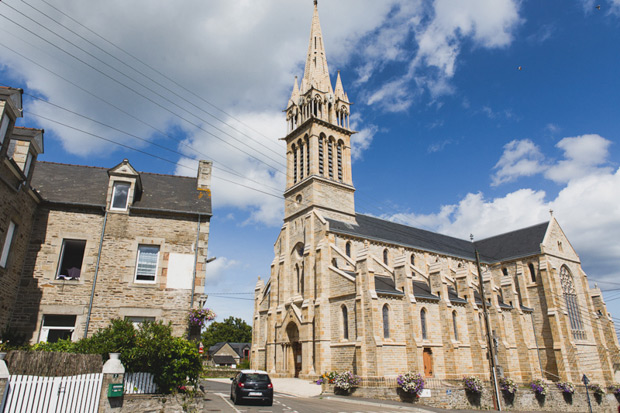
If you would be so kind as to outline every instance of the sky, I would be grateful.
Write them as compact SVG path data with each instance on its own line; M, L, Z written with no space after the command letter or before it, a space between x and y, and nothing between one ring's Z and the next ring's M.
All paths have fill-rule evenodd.
M620 242L620 76L620 0L343 0L320 0L319 11L332 83L340 69L344 88L352 102L353 170L357 211L462 238L483 238L549 220L551 210L580 256L591 285L599 284L613 317L620 317ZM252 322L253 292L258 277L269 278L274 243L282 225L285 172L285 110L296 76L303 77L313 6L311 0L185 0L170 2L148 0L92 2L73 0L1 0L0 5L0 85L24 88L24 115L18 125L45 129L45 152L38 160L112 168L125 158L139 171L194 176L198 158L214 161L212 196L214 208L209 243L209 257L218 257L206 267L207 306L217 312L219 322L231 315Z

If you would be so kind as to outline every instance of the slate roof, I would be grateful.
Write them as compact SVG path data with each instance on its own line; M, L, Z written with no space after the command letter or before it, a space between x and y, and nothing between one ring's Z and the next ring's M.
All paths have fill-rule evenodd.
M467 300L463 298L459 297L456 291L453 287L449 286L448 287L448 297L450 301L450 302L455 303L462 304L466 304Z
M414 296L418 299L422 299L435 301L439 301L439 296L432 294L430 288L426 282L422 281L413 280L413 288Z
M221 342L211 346L208 350L208 355L212 355L216 353L223 347L227 344L241 357L243 357L243 349L246 347L250 348L252 344L248 343L237 343L225 342Z
M390 277L382 276L375 276L375 291L378 293L393 295L405 295L401 290L396 289L394 280Z
M489 263L541 253L540 247L549 224L548 222L477 241L473 245L470 241L448 236L361 214L356 214L357 226L328 218L331 232L410 247L421 250L438 253L471 260L475 260L474 245L478 248L483 262Z
M232 356L228 355L220 355L222 356L215 355L217 356L213 356L213 361L215 364L224 365L229 365L236 364L236 360Z
M37 162L34 171L31 183L32 187L38 190L43 199L52 203L75 205L105 207L109 178L107 168L64 164L47 162ZM212 215L211 195L196 189L197 182L196 178L140 172L143 190L129 210L142 211L169 212L174 213ZM198 197L203 194L202 198Z

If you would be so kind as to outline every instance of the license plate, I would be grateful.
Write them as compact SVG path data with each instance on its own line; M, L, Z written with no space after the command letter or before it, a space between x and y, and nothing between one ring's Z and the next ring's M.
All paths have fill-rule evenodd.
M260 392L251 392L250 391L249 396L262 396L262 393Z

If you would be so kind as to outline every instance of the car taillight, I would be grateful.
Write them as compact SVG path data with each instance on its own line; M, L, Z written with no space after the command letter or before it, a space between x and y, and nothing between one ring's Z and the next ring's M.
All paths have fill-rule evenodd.
M272 383L269 383L268 385L268 389L272 389L273 387Z
M239 382L238 385L239 387L243 388L244 387L244 383Z

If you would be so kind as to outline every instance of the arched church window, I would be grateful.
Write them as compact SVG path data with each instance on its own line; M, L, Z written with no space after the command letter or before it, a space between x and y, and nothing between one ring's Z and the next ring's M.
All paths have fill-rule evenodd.
M334 175L333 166L333 141L331 138L328 142L328 164L329 178L333 180Z
M322 135L319 139L318 155L319 167L319 173L322 177L324 174L324 138Z
M383 319L383 328L384 338L390 338L390 334L389 315L389 308L387 304L386 303L383 307L382 313Z
M415 266L415 255L413 252L410 257L410 262L412 266Z
M420 315L421 329L422 333L422 337L423 341L428 339L427 328L426 309L422 309Z
M528 266L530 274L531 280L532 282L536 282L536 273L535 268L533 263L529 263Z
M345 340L349 340L348 321L348 311L346 305L342 305L342 312L343 332L343 337Z
M453 311L452 316L453 326L454 334L454 338L457 342L459 339L458 334L457 319L457 315L456 311Z
M351 257L351 241L347 242L345 248L345 252L348 257Z
M298 265L295 266L296 280L296 292L299 293L300 291L300 269Z
M304 176L304 147L303 142L299 142L300 162L299 176L300 180L303 180Z
M304 265L302 264L301 268L300 281L300 292L302 296L304 295L305 285L304 269Z
M292 147L293 157L293 180L295 184L297 181L297 149L295 145L293 143Z
M342 154L342 141L339 141L337 147L337 155L338 175L338 180L341 181L343 180L343 175Z
M309 139L306 135L305 139L306 153L306 176L309 176L310 174L310 152Z
M387 248L386 247L383 251L383 261L385 265L389 265L389 253Z
M502 272L504 276L508 276L508 272L507 268L503 267L505 268L502 268Z
M563 265L560 270L560 281L568 314L572 332L575 339L585 339L585 332L583 328L582 318L577 298L573 277L567 267Z

